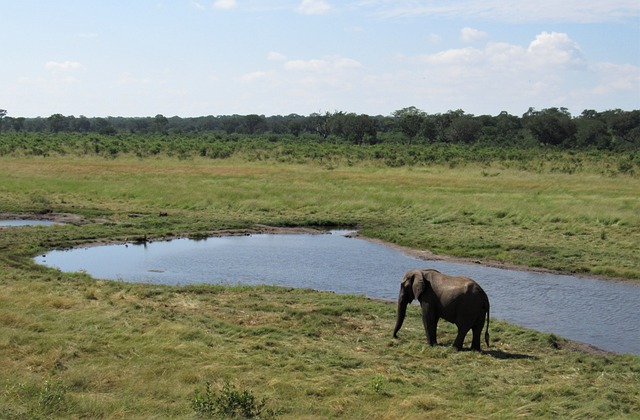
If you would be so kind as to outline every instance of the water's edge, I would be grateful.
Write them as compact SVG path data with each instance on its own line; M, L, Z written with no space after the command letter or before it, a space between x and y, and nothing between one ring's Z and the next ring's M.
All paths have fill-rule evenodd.
M421 264L414 259L425 261L425 265L452 264L465 264L467 268L461 268L461 270L473 270L481 271L487 267L490 269L497 267L500 269L516 270L522 273L551 273L554 275L563 274L565 273L556 273L549 270L543 270L529 269L526 267L514 267L503 264L484 264L479 261L459 258L438 256L426 251L422 251L390 244L380 240L359 235L353 231L349 231L348 233L344 232L340 235L349 238L357 238L362 240L366 243L371 243L370 247L383 247L393 251L392 252L404 254L413 259L412 268L424 268L418 266ZM282 228L261 226L254 230L228 231L222 231L217 235L212 234L211 239L216 238L224 239L240 236L246 236L272 234L278 235L289 234L311 234L315 235L329 233L323 230L305 228L301 229ZM396 293L396 284L390 286L388 282L383 286L384 292L380 293L380 285L374 286L379 288L368 293L365 293L370 299L384 302L390 304L394 304L395 300L391 295ZM589 353L602 354L615 354L616 352L611 349L606 350L598 348L592 344L588 344L567 336L568 343L566 347ZM512 319L507 319L508 322L528 328L544 332L536 326L527 325L521 322L517 322ZM102 245L123 245L122 241L106 241L101 243L89 244L93 246ZM369 291L369 283L357 285L361 288L354 293L362 295L362 291ZM148 240L149 244L156 242L165 242L174 240L179 238L171 237L173 238L160 238L157 240ZM321 290L328 290L323 283L319 287L316 285L304 286L312 289ZM551 328L554 323L554 319L545 319L541 322L549 322L543 328ZM339 293L354 294L353 288L345 290L334 290ZM540 317L535 311L528 314L518 315L519 316ZM228 272L220 275L228 274L231 278L241 277L240 274L236 274L230 275ZM551 332L558 336L566 337L566 334ZM513 301L504 306L511 306L510 310L513 311ZM562 286L555 286L559 289L558 293L562 293ZM185 278L189 278L191 273L184 273ZM276 284L267 279L265 284ZM393 287L393 294L389 293L389 287ZM516 307L516 312L522 312L521 308ZM581 276L588 282L589 276ZM505 319L498 314L497 319ZM240 278L238 281L242 284L244 280ZM250 281L254 281L254 273L252 276ZM194 281L208 283L208 279L204 281ZM205 238L196 238L201 239L206 242ZM270 239L264 239L262 240L273 241ZM324 267L319 270L324 272ZM527 313L526 308L522 308ZM185 240L190 238L181 238ZM156 270L147 270L151 272ZM123 276L120 280L126 278ZM502 286L508 283L502 283ZM303 287L299 285L294 287ZM602 285L598 287L607 287ZM135 280L126 280L129 281L137 281ZM148 281L154 282L153 279ZM87 248L85 246L79 248Z

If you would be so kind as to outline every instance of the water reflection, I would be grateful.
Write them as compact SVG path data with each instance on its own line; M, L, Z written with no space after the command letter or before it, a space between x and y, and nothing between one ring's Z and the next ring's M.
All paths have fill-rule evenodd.
M363 240L344 237L344 230L325 235L253 235L249 237L226 237L195 241L184 239L140 245L112 245L66 251L55 251L37 258L37 262L69 271L85 271L95 277L133 282L164 284L220 283L253 285L266 284L309 288L347 294L362 294L375 298L396 299L401 277L409 269L430 267L451 275L467 275L480 283L491 299L491 315L516 324L591 344L611 351L640 354L640 286L542 273L534 273L436 261L426 261L408 256L396 250Z

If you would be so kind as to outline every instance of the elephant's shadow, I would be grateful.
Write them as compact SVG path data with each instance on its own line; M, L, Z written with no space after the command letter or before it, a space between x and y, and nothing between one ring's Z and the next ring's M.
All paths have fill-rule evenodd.
M501 350L487 350L482 353L497 359L506 360L515 359L519 359L538 360L538 357L524 354L514 353L508 353Z

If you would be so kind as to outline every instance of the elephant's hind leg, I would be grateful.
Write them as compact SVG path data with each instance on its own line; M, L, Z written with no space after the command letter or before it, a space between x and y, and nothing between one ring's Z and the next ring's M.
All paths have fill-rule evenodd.
M481 322L474 326L472 330L473 337L472 340L472 344L471 349L477 351L481 351L481 334L484 326L484 322Z

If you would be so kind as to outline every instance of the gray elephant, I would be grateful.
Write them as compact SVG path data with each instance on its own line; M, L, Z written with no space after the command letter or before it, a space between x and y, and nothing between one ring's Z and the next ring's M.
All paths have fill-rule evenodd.
M422 319L428 341L432 346L437 344L436 334L437 324L440 318L455 324L458 329L458 334L453 344L457 349L461 351L467 332L471 329L473 333L471 350L480 351L480 339L486 316L487 328L485 332L485 342L489 347L489 316L490 306L488 297L482 288L470 278L449 276L432 269L408 271L403 278L398 299L397 320L392 337L396 338L405 318L407 305L417 298L420 303L422 311Z

